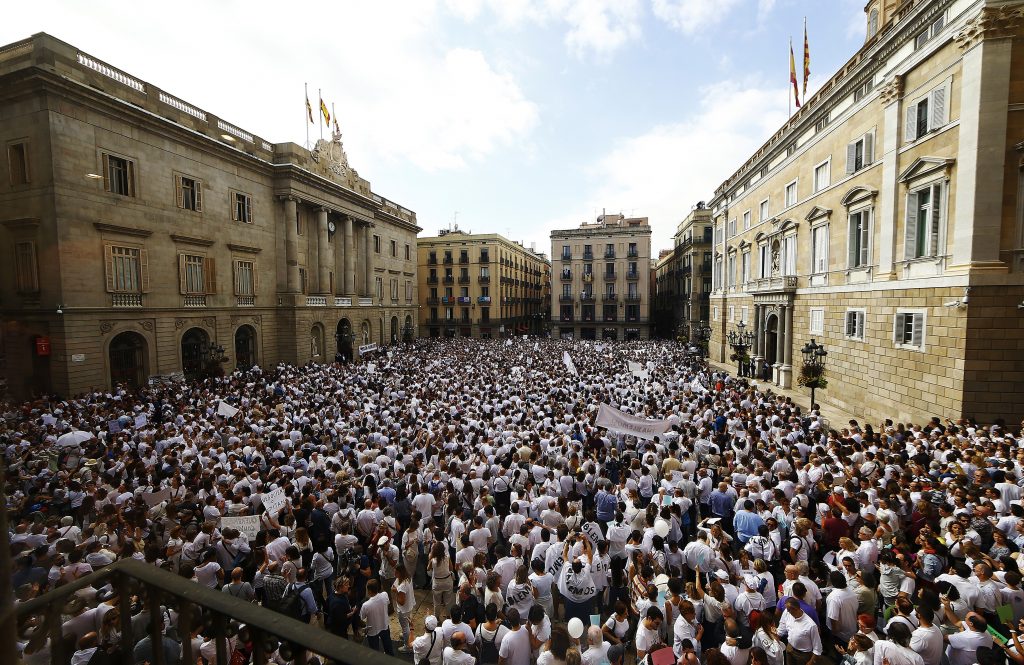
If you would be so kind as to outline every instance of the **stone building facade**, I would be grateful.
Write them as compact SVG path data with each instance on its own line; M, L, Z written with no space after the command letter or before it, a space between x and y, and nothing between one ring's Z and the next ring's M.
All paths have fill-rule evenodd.
M1024 189L1024 4L1018 0L874 0L866 6L867 37L864 46L716 191L710 205L714 219L713 292L711 298L712 356L724 362L731 353L725 337L741 320L757 333L752 355L762 379L785 387L798 386L802 363L801 350L812 338L826 346L828 385L818 398L867 417L921 420L931 416L1020 419L1024 411Z
M308 149L291 143L272 143L48 35L40 34L0 49L0 133L5 159L0 160L0 245L7 256L0 285L4 374L15 397L47 391L67 395L120 383L143 384L151 377L181 378L203 375L224 355L223 369L359 357L358 346L390 344L415 327L416 216L413 212L377 195L348 163L339 134Z
M653 319L656 337L667 338L688 337L690 329L709 321L709 298L712 288L711 268L712 264L711 244L713 228L711 211L700 201L678 226L673 238L673 248L662 252L656 264L654 307Z
M539 335L546 331L551 265L544 255L498 234L475 234L455 229L430 237L418 238L418 256L421 333L425 336L491 338L528 334Z
M653 264L651 258L651 229L646 217L627 218L620 214L601 214L594 223L585 223L575 229L551 231L552 254L552 283L551 306L552 334L561 338L594 339L646 339L650 337L651 282Z

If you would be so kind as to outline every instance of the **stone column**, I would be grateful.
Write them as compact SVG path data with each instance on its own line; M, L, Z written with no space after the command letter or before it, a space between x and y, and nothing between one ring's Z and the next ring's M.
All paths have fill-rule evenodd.
M773 365L775 382L780 385L782 384L782 378L781 368L783 364L784 354L784 342L786 334L785 327L787 305L782 305L779 307L776 344L775 364Z
M301 285L298 262L297 198L287 196L284 200L284 220L286 240L287 293L299 293Z
M900 124L900 106L899 101L902 94L903 80L901 76L896 75L881 88L880 98L884 109L884 133L875 139L875 152L881 153L882 169L882 190L878 200L877 229L879 239L878 274L876 278L886 280L894 275L896 257L897 199L900 195L900 185L898 181L898 128Z
M325 294L330 294L330 274L332 266L332 256L328 239L328 208L322 207L317 210L317 221L318 241L317 245L318 277L318 293Z
M762 331L761 320L761 306L754 304L754 317L752 355L751 355L753 371L755 377L761 376L761 366L762 358L761 354L763 346L761 338Z
M784 388L790 388L792 383L792 374L793 322L793 305L790 305L785 308L785 333L784 337L785 341L783 346L784 354L780 375L780 386Z
M363 228L364 238L363 236L364 246L363 252L364 256L364 295L368 297L375 297L374 284L373 278L374 272L372 233L372 224L366 223Z
M354 297L356 293L355 274L355 252L353 222L352 216L346 216L344 220L344 293L349 296Z

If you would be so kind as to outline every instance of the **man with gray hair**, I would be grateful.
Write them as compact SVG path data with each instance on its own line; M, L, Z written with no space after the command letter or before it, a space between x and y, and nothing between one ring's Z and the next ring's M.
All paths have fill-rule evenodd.
M597 665L603 661L607 660L608 651L611 646L611 644L603 640L603 633L601 627L591 625L587 631L587 649L582 655L582 665Z

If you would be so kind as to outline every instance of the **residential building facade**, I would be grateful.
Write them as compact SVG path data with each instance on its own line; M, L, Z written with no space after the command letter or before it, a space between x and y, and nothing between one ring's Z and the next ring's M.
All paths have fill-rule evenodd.
M390 344L415 333L416 214L372 192L369 182L348 165L339 133L309 149L290 143L273 144L51 36L39 34L0 49L0 135L6 158L0 162L0 245L9 257L0 286L2 373L15 397L46 392L68 395L94 389L203 376L210 370L359 358L359 346Z
M650 338L651 274L651 229L646 217L625 217L620 214L602 214L592 223L584 223L576 229L551 231L553 277L551 301L552 334L561 338L625 340Z
M712 288L711 268L712 264L711 246L713 225L710 209L701 201L678 226L673 238L673 249L662 251L656 266L656 284L654 302L655 335L665 338L688 337L689 331L699 324L709 322L709 299Z
M545 331L548 307L545 297L549 290L551 264L544 255L498 234L474 234L457 229L442 232L436 237L418 238L418 253L421 330L425 336L491 338L528 334L538 335Z
M1019 419L1024 413L1024 368L1019 359L1024 340L1024 204L1024 4L1018 0L874 0L866 6L867 37L863 47L716 191L710 205L714 221L711 356L725 362L731 352L725 338L741 321L756 333L752 356L761 379L786 388L800 385L801 350L812 338L826 346L828 388L817 393L820 400L869 416L921 421L933 416Z

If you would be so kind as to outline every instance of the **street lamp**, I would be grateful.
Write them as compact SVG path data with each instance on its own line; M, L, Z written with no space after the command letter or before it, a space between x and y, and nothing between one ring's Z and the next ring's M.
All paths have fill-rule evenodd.
M406 343L410 343L413 339L413 334L414 330L411 322L407 322L403 328L403 339Z
M702 356L706 358L708 355L708 347L712 331L710 327L704 322L702 321L691 324L691 329L692 335L699 344L701 350Z
M811 388L811 409L814 409L816 389L823 389L827 387L827 380L825 376L825 365L827 353L824 346L819 344L813 339L800 350L803 356L803 364L797 384Z
M746 326L745 322L741 321L737 325L735 330L731 331L727 336L728 342L733 349L733 354L732 359L737 361L739 377L743 377L748 375L749 361L749 355L747 351L752 345L754 338L753 332L746 330Z

